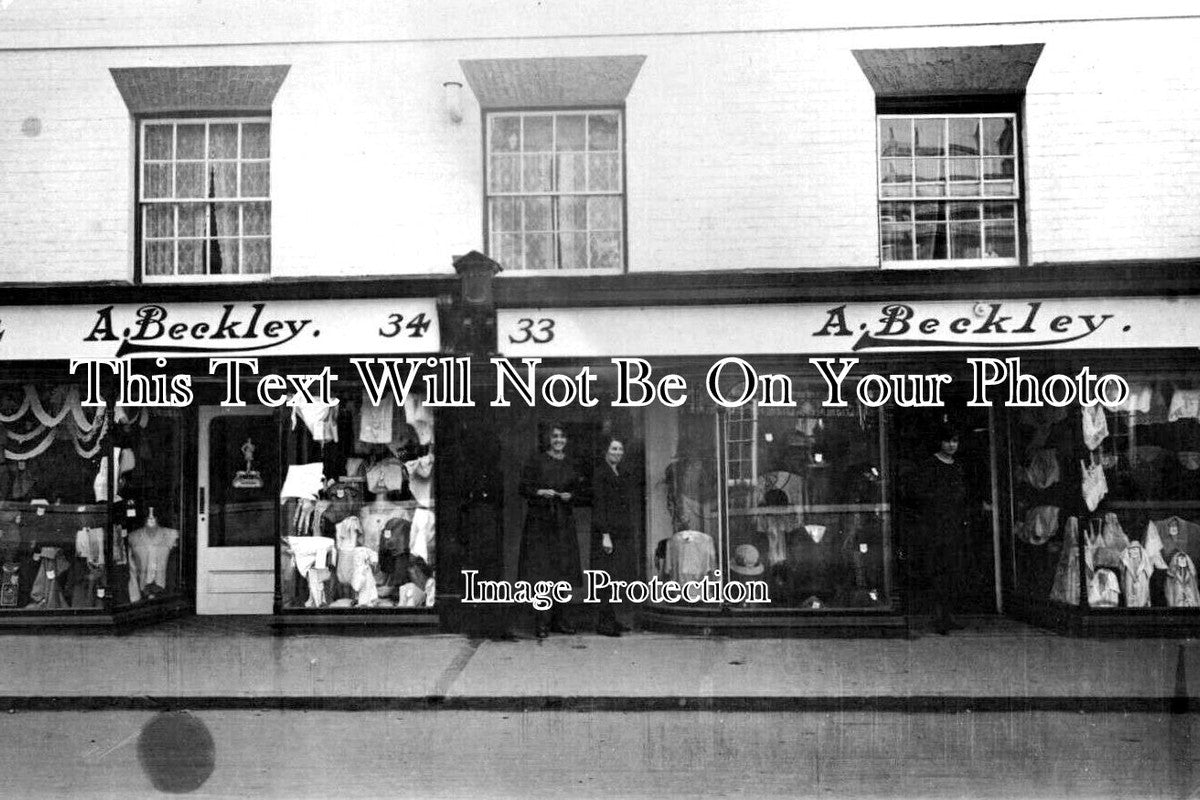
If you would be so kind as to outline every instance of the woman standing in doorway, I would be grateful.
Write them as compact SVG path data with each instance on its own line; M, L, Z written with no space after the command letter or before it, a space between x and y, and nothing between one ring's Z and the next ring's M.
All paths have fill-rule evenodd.
M959 588L964 569L964 550L966 542L967 485L963 469L956 459L959 447L959 435L947 426L938 433L938 449L921 465L917 480L917 496L921 506L921 526L924 538L923 543L934 607L934 630L943 635L962 626L953 619L952 612L959 603Z
M549 429L547 449L533 456L522 471L518 492L527 500L527 511L523 531L519 562L520 579L528 581L567 581L577 586L583 583L579 549L572 507L581 487L579 477L566 452L568 438L564 425L554 423ZM567 635L576 632L565 621L564 609L556 603L550 610L536 612L535 633L538 639L545 638L550 630Z
M608 572L612 579L630 581L636 579L638 558L635 551L634 512L634 487L627 471L621 466L625 453L624 442L614 438L610 442L605 452L604 462L595 469L592 480L592 545L591 568ZM597 632L607 636L619 636L628 628L619 622L612 605L601 598Z

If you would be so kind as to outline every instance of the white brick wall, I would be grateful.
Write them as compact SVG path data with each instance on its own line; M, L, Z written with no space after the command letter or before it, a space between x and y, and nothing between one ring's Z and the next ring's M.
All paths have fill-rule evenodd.
M458 59L597 54L642 54L648 57L627 101L629 269L638 270L877 267L873 94L849 51L859 48L1046 42L1028 89L1025 125L1028 233L1033 263L1200 256L1200 76L1190 62L1200 19L890 29L705 32L577 38L433 39L207 47L6 50L0 45L0 282L132 279L133 125L107 70L111 67L291 63L273 110L274 277L406 274L448 271L451 255L484 247L480 115L468 90L463 124L448 123L441 107L441 82L461 78ZM40 118L40 135L24 135L22 121Z

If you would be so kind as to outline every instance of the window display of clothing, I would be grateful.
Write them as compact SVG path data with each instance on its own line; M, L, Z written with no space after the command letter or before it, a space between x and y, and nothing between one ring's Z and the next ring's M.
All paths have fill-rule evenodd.
M1088 581L1088 602L1091 607L1115 607L1119 604L1120 588L1118 578L1112 570L1105 568L1096 570Z
M1084 445L1089 450L1096 450L1109 435L1107 420L1103 406L1097 403L1091 406L1083 407L1081 415Z
M1200 390L1184 389L1176 389L1171 396L1168 412L1168 421L1173 422L1184 419L1200 419Z
M168 562L171 551L179 543L179 530L157 526L150 517L145 526L128 534L128 541L139 586L143 593L149 591L160 592L168 588L169 579Z
M1150 606L1150 578L1154 570L1151 558L1143 546L1136 541L1129 545L1121 556L1122 572L1122 585L1125 596L1125 605L1132 608Z
M366 482L367 490L375 494L381 494L390 491L403 491L407 481L407 473L402 462L394 458L386 458L368 468L366 472Z
M393 417L394 405L390 398L377 405L370 403L364 394L363 401L360 408L359 427L358 437L361 442L387 445L392 441L393 433Z
M361 606L369 606L379 599L374 572L372 567L378 563L379 557L377 552L368 548L359 546L347 552L343 551L338 553L339 563L339 580L342 572L341 568L342 562L348 562L350 566L348 583L357 594L357 603Z
M1172 516L1163 519L1153 520L1148 523L1144 539L1144 544L1148 553L1158 568L1166 569L1171 558L1177 552L1184 552L1195 561L1200 555L1200 525L1176 516Z
M1063 546L1050 591L1050 599L1072 605L1080 605L1080 565L1078 539L1078 518L1071 516L1063 526Z

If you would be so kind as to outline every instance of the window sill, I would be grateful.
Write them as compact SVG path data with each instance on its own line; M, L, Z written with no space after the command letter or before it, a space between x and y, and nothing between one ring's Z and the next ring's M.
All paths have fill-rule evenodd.
M593 275L617 275L626 274L624 269L583 269L561 270L548 269L540 270L536 269L528 270L510 270L506 269L497 275L499 279L557 276L575 277Z
M882 261L880 266L884 269L950 269L973 268L1020 267L1020 260L1016 258L978 258L980 259L934 260L890 261Z
M268 274L250 274L246 275L193 275L181 276L177 275L151 276L142 276L140 284L192 284L215 283L262 283L270 280L272 276Z

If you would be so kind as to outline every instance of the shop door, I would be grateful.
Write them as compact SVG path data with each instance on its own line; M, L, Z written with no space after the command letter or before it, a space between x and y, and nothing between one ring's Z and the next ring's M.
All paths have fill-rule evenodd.
M275 539L278 528L280 478L279 473L279 434L273 410L260 408L229 408L204 406L199 409L199 431L197 587L196 609L198 614L269 614L273 612Z

